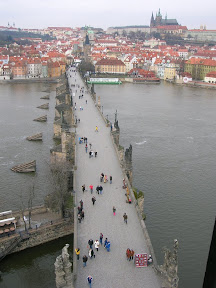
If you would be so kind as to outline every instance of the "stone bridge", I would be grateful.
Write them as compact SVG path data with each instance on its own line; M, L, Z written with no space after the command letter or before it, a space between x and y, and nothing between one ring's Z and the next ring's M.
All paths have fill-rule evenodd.
M149 287L157 288L162 287L162 280L156 273L152 266L137 268L133 261L127 261L126 256L126 252L127 248L133 249L136 254L143 253L152 254L150 240L144 232L145 228L145 224L141 225L134 202L130 205L126 201L125 191L122 187L125 175L120 164L115 147L111 138L111 128L107 126L96 104L86 86L83 98L79 99L80 93L80 88L84 86L83 80L77 72L72 72L75 68L68 69L68 78L69 86L72 89L74 113L76 118L80 120L76 128L76 164L75 179L76 205L79 206L79 202L82 198L84 204L83 206L85 214L84 220L80 223L75 220L74 248L79 247L81 251L79 261L74 260L74 287L79 288L88 287L87 280L88 274L93 277L92 287L99 288L134 287L138 288ZM101 245L98 252L94 249L96 257L92 259L88 258L87 266L83 268L82 255L88 255L88 239L98 240L101 232L111 243L111 248L110 253ZM109 177L111 174L113 178L112 183L100 183L100 175L102 172ZM78 137L87 137L88 145L88 152L85 151L85 144L79 144ZM93 144L91 150L97 151L97 157L89 158L89 143ZM102 184L103 188L103 195L98 195L95 190L96 186ZM126 212L128 216L128 224L124 223L123 215ZM95 196L96 200L95 206L92 203L92 196ZM93 185L93 194L90 193L89 185ZM116 216L113 215L113 206L116 206ZM84 183L87 190L83 193L82 186ZM95 126L98 126L98 132L95 132Z

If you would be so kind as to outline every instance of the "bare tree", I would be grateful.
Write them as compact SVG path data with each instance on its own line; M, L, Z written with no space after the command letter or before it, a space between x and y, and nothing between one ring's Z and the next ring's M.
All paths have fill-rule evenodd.
M70 168L70 164L68 162L62 161L56 161L56 162L50 165L51 171L51 177L50 177L52 184L52 188L53 192L46 197L45 202L46 205L53 210L61 213L62 218L64 218L67 204L68 201L71 196L71 194L68 187L68 181Z
M27 199L27 205L26 202L24 200L23 194L21 190L20 197L20 201L21 205L20 210L25 227L25 231L27 231L27 224L25 216L25 210L28 209L28 213L29 221L28 219L29 225L29 229L31 229L31 214L33 207L33 200L35 196L34 192L35 186L34 180L31 185L29 187L27 193L27 197L24 198Z
M29 188L28 201L28 206L29 222L29 229L33 228L31 226L31 216L33 205L33 200L35 196L34 191L35 187L35 183L33 182L31 187Z

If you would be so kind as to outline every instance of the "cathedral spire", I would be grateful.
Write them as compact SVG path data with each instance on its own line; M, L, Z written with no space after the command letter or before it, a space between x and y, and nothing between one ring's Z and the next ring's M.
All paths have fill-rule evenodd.
M154 21L155 23L153 12L152 13L152 14L150 22L150 27L153 27L154 25Z

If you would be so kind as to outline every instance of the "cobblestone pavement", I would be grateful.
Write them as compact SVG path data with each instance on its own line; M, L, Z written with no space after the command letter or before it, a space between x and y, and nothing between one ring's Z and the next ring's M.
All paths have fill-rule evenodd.
M92 288L137 287L135 288L152 287L161 287L161 283L159 278L155 273L151 266L143 268L136 268L133 261L126 261L126 249L129 248L134 250L136 254L144 252L149 253L134 205L127 204L126 201L125 191L122 186L123 175L110 136L110 127L106 127L104 122L95 105L91 97L88 93L84 93L84 97L79 100L79 95L80 88L72 87L73 91L78 90L74 98L73 96L73 103L77 102L75 114L81 120L76 129L77 135L76 139L77 165L75 190L77 194L77 203L82 199L84 203L85 218L78 225L78 246L81 251L80 258L77 269L77 279L75 283L76 288L88 287L86 278L90 274L93 278ZM82 257L85 253L88 257L88 241L91 237L94 241L98 239L101 232L111 243L111 249L109 253L101 245L98 252L94 249L96 257L92 259L88 258L87 266L83 268ZM89 154L85 150L85 144L78 144L78 137L88 137L88 144L92 143L92 150L99 152L97 157L89 158ZM113 175L113 183L101 183L104 189L102 195L98 195L95 190L96 186L100 184L100 175L102 172L108 176ZM78 73L71 73L71 77L69 77L69 85L74 84L83 86L83 83ZM125 211L128 216L128 224L125 224L123 217ZM96 202L94 207L91 200L92 196L96 196ZM83 194L81 187L84 183L87 189ZM89 184L94 186L93 194L90 193ZM116 214L114 217L112 209L114 205L116 208ZM98 126L99 132L95 132L95 126ZM84 110L79 110L81 105Z

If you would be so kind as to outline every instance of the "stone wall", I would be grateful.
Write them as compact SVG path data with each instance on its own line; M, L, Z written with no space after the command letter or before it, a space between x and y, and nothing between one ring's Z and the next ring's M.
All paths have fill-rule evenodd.
M45 243L68 235L73 234L74 230L73 220L66 220L62 219L57 222L53 222L53 225L49 224L40 226L38 229L34 229L28 230L30 238L20 243L19 246L14 249L10 254L21 251L25 249L34 247ZM19 237L19 234L15 234L9 238L5 238L1 239L0 246L0 253L4 251L7 247L10 247L16 238Z

